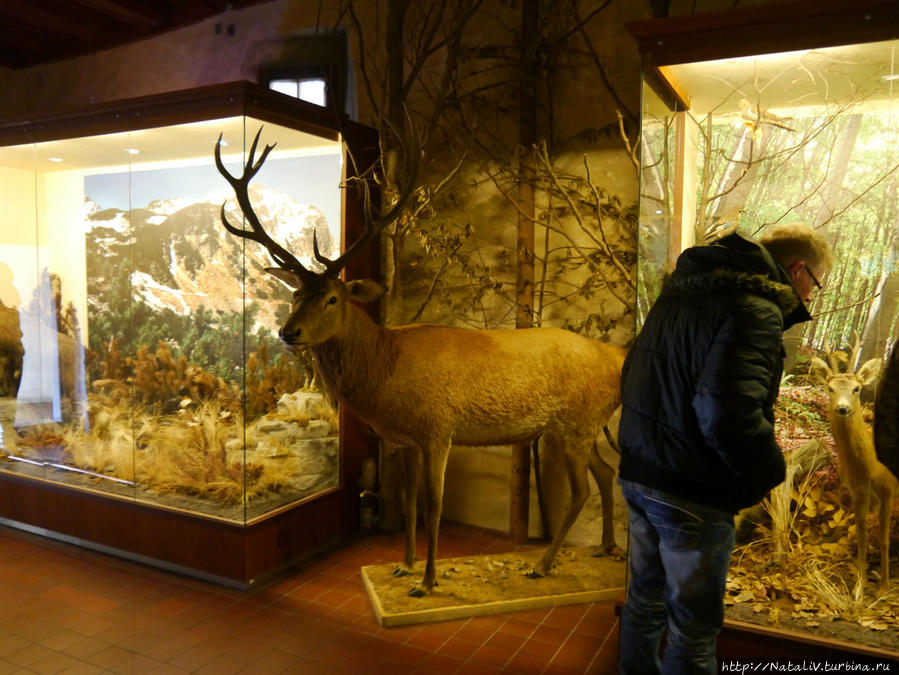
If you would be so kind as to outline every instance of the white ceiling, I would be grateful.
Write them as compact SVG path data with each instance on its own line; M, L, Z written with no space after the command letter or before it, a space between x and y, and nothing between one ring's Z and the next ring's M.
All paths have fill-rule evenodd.
M243 117L232 117L158 128L14 146L0 147L0 167L47 172L78 170L96 172L125 170L129 167L151 168L155 164L171 166L180 163L197 164L212 163L215 146L220 132L228 145L222 153L225 158L234 155L241 156L244 150L244 138L246 133L246 150L260 126L264 128L257 151L257 159L265 144L278 143L275 152L279 155L313 153L338 146L337 142L277 125ZM128 150L137 150L136 155Z
M676 65L661 68L662 74L687 101L694 112L703 114L713 111L718 115L739 112L742 100L772 112L794 112L801 107L828 108L845 105L888 106L899 93L899 79L891 79L889 75L899 75L897 56L899 40L873 43Z

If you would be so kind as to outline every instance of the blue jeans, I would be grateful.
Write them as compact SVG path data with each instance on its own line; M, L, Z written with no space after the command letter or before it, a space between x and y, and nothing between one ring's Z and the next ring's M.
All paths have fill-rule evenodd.
M626 481L619 481L629 508L629 562L627 596L621 619L619 672L624 675L716 673L717 636L723 622L723 597L730 558L734 544L734 514L697 504ZM661 636L666 625L668 630L663 660L659 658Z

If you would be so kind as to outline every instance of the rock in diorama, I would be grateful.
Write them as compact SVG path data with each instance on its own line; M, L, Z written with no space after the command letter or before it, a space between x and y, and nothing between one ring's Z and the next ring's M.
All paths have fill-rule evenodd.
M415 171L392 210L376 219L366 203L366 227L363 235L335 259L325 258L314 244L314 255L324 272L312 271L266 234L250 202L247 187L274 146L266 145L257 162L255 155L261 128L252 143L242 177L231 176L222 163L219 144L215 148L216 167L232 186L250 231L229 224L222 206L222 221L228 232L263 244L279 267L265 269L295 289L290 313L278 335L288 348L309 348L322 380L333 397L348 406L388 443L403 447L407 466L406 509L407 542L404 561L396 575L408 574L413 567L418 467L423 464L428 546L424 579L408 593L414 597L429 594L436 582L435 560L446 464L451 443L478 446L524 443L539 437L563 450L572 497L560 526L532 573L535 577L548 574L555 556L588 496L587 474L588 464L600 488L603 511L602 549L611 550L615 546L612 522L612 468L600 460L594 446L610 415L619 404L619 380L626 350L559 329L481 330L436 325L378 326L356 304L374 301L383 289L371 280L342 281L339 275L351 258L401 213L411 199ZM411 166L417 166L420 152L409 156Z

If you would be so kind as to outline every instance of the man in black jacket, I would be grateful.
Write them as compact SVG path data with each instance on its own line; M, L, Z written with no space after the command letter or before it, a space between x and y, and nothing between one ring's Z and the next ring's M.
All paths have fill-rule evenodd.
M778 393L783 364L782 333L791 326L811 318L806 306L832 262L829 248L823 237L804 224L769 227L759 244L732 233L710 245L690 248L681 254L626 359L622 373L622 415L619 430L621 486L629 506L629 569L627 597L621 620L620 673L716 673L716 642L723 619L723 593L734 540L734 514L761 500L768 491L785 479L785 462L773 432L773 406ZM658 658L661 635L667 625L667 644L663 660Z
M890 357L878 383L874 409L874 423L873 428L875 449L878 460L884 464L895 477L899 478L899 341L893 345Z

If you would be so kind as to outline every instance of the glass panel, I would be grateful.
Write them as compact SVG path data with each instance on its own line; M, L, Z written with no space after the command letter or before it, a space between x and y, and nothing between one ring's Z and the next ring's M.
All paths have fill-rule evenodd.
M59 391L53 380L54 372L44 372L42 368L44 344L41 339L43 308L49 306L50 297L49 278L39 270L40 260L46 260L46 252L40 252L38 245L35 149L33 145L0 148L0 188L5 214L0 247L0 364L0 428L3 434L0 467L28 475L43 477L45 469L42 453L44 445L35 435L27 439L19 436L15 428L37 427L52 422L52 394Z
M840 639L862 645L895 649L895 634L885 638L897 605L888 598L877 598L877 578L859 577L854 558L858 525L835 468L850 456L829 422L830 393L810 365L812 356L824 357L834 349L839 370L855 373L868 359L882 360L897 339L899 218L896 196L899 162L896 87L899 70L895 41L859 45L671 66L661 69L669 87L644 87L640 242L641 318L657 294L664 271L670 270L680 249L735 231L756 238L773 224L803 221L822 231L833 246L836 261L810 307L815 318L785 335L788 357L777 410L778 436L787 461L789 480L757 508L738 517L740 541L733 561L726 600L731 618L811 633L834 618L842 618ZM874 517L869 518L870 568L879 568L880 553ZM871 383L866 384L852 404L863 409L873 396ZM675 99L674 91L690 106L685 111L661 101ZM864 421L852 428L863 435Z
M315 385L310 355L286 351L277 338L277 328L288 316L292 291L264 269L275 265L262 245L221 232L228 246L243 251L245 275L245 379L246 505L248 518L337 485L339 446L336 406ZM269 235L311 269L318 268L313 256L313 237L323 255L333 258L341 252L342 201L338 187L342 173L342 144L327 142L287 128L266 124L256 154L257 160L265 144L278 143L251 183L249 193L256 214ZM226 169L239 176L246 155L223 152ZM225 208L228 219L235 224L242 224L241 215L232 197ZM248 149L261 123L247 119L244 147ZM241 135L224 134L226 142L240 141Z
M675 155L677 150L675 120L684 118L684 112L670 109L652 87L644 81L642 96L642 114L640 227L638 233L637 304L637 327L641 326L650 306L659 293L662 277L659 272L670 268L671 254L679 251L679 240L674 237L675 229L672 225L674 206L674 191Z
M338 435L336 410L313 385L310 365L304 355L287 353L277 339L277 327L289 311L291 291L263 269L273 264L262 246L227 233L219 220L223 202L232 223L243 226L230 185L216 172L212 154L219 134L224 134L223 155L230 172L240 176L252 136L263 123L241 117L0 149L0 194L7 205L7 220L0 238L0 387L0 416L5 470L242 523L338 484ZM313 231L325 256L340 253L342 144L276 125L266 125L263 141L277 144L248 190L257 213L270 234L311 267Z

